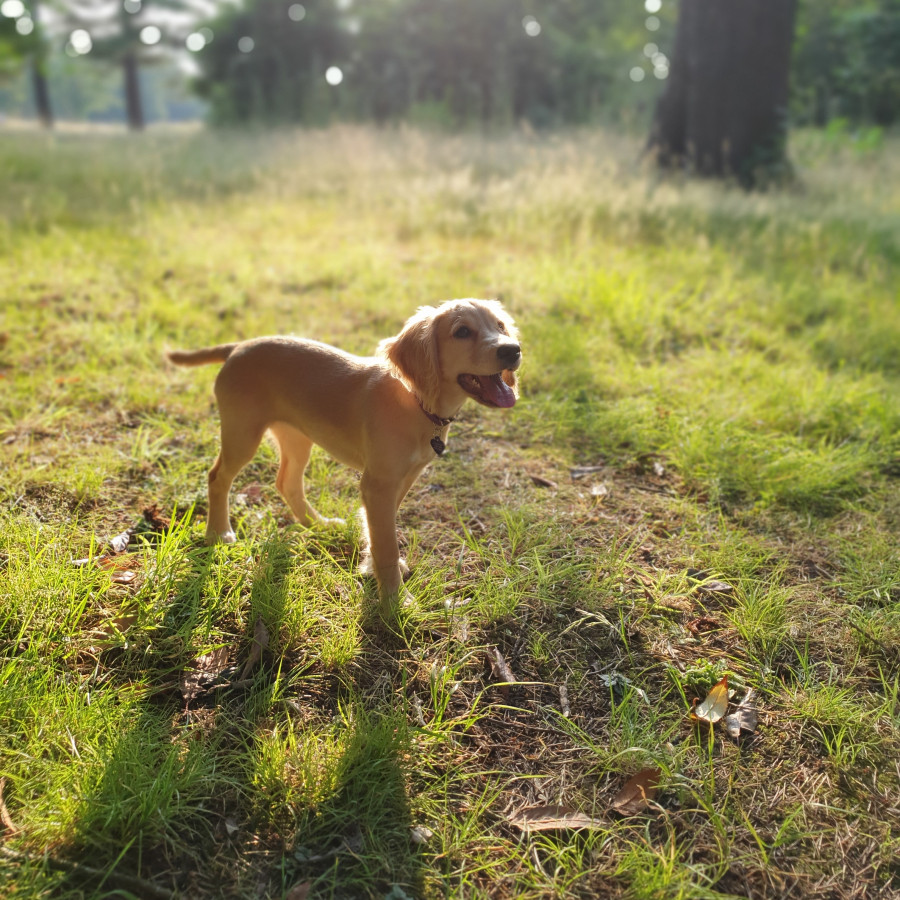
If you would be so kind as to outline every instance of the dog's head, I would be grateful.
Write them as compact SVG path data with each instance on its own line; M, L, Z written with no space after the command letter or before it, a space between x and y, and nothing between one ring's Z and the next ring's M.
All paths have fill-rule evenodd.
M437 307L421 307L406 323L398 335L381 342L377 351L386 357L396 372L416 394L426 409L435 410L441 392L453 384L481 404L492 407L507 408L513 406L518 396L516 371L521 363L521 350L515 324L498 301L467 299L448 301Z

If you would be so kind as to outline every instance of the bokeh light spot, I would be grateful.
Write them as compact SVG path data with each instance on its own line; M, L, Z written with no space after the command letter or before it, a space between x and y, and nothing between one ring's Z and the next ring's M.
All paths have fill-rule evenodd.
M647 17L645 22L645 26L648 31L655 32L659 30L660 26L660 21L658 17L652 15Z
M651 14L654 14L660 11L662 4L661 0L645 0L645 11Z
M238 48L241 53L251 53L255 46L255 42L252 37L244 36L238 40Z
M83 55L89 53L92 48L92 40L90 35L85 29L76 29L71 34L69 40L69 45L75 55Z
M5 0L0 6L0 12L4 16L10 18L17 18L23 15L25 11L24 4L19 0Z
M142 28L139 35L141 42L147 45L155 45L161 40L162 34L160 28L154 25L148 25Z
M630 71L629 76L631 80L636 83L642 82L645 78L645 74L644 69L638 66L634 66Z
M332 86L338 86L343 80L343 72L338 66L331 66L326 70L325 77L328 84Z
M302 4L294 3L288 9L288 15L291 20L297 22L302 21L306 16L306 9Z
M534 16L528 15L523 18L522 25L525 32L529 37L537 37L541 32L541 25Z

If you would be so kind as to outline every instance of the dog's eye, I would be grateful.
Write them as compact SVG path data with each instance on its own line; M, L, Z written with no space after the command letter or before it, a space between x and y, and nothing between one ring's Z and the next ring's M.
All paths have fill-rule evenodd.
M507 334L507 328L503 322L499 321L498 320L497 326L499 331L503 334Z
M464 339L470 337L472 333L470 329L466 326L461 326L453 333L453 337L459 339Z

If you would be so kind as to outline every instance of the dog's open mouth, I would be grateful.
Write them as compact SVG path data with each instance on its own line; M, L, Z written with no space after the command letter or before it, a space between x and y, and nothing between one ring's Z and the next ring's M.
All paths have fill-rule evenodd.
M477 401L487 406L503 408L509 408L515 405L516 395L510 386L502 379L502 372L490 376L465 374L458 376L458 384Z

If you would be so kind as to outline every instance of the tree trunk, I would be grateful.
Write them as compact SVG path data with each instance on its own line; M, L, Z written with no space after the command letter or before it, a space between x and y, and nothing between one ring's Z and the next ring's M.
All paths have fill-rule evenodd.
M38 47L32 57L31 62L31 68L32 84L35 107L38 118L44 127L50 129L54 124L45 70L47 54L47 47L40 19L40 0L32 0L29 4L31 15L37 29Z
M35 56L32 60L31 69L34 100L36 112L39 120L45 128L52 129L54 122L50 102L47 81L44 71L43 62L39 57Z
M680 167L702 176L734 177L747 186L784 171L790 55L797 0L682 0L667 88L659 101L647 147L664 167Z
M141 98L137 58L132 52L127 52L123 59L124 81L124 89L127 118L129 129L139 131L143 129L145 124Z

